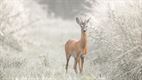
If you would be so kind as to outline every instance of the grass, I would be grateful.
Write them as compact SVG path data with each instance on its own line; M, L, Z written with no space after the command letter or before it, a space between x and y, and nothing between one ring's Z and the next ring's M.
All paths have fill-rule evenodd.
M9 48L11 47L6 47L4 50L3 46L1 46L1 50L0 67L0 78L4 80L91 80L95 78L85 69L86 70L83 75L76 75L73 69L73 59L70 60L69 71L66 75L65 69L65 65L66 61L65 57L64 46L65 42L69 39L79 39L80 37L80 28L76 23L75 21L65 21L61 19L53 19L55 18L48 20L42 20L42 19L38 22L27 28L24 29L24 35L22 31L21 33L20 31L14 34L19 36L18 39L19 39L21 43L22 51L16 51L12 49ZM84 64L87 65L87 63ZM86 71L86 75L85 73Z

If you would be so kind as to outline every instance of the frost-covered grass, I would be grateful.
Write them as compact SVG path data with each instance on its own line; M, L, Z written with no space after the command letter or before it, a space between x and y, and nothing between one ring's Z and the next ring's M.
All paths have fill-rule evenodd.
M66 61L65 57L64 46L65 42L69 39L79 39L80 37L80 28L76 23L74 19L74 21L70 20L65 20L58 18L48 17L46 13L46 11L42 10L40 5L31 0L15 0L12 2L1 0L5 3L0 5L2 6L6 4L7 7L12 6L13 8L10 10L15 10L14 15L18 12L18 11L22 13L14 18L18 18L18 20L16 19L8 25L7 24L9 23L5 22L2 24L5 26L0 26L1 30L2 30L3 27L7 28L2 31L1 31L0 38L0 56L1 54L0 61L0 79L7 80L91 80L96 78L93 75L90 71L92 70L90 64L89 60L86 59L84 70L84 74L80 75L81 74L75 74L74 70L73 69L73 62L74 64L73 58L70 60L69 69L68 73L65 73L65 65ZM17 3L22 6L21 7L13 7L12 5L12 4L16 4ZM6 29L10 29L8 28L10 27L13 29L8 31ZM12 17L6 18L14 20ZM7 14L11 14L9 10ZM12 34L8 34L8 33L12 31ZM23 15L26 17L19 17ZM3 11L7 11L6 9L4 10L3 8ZM5 19L4 17L0 19ZM12 25L14 26L12 28L11 25ZM18 23L18 21L22 21L20 22ZM14 25L14 24L18 24L18 25ZM24 13L22 12L25 11Z

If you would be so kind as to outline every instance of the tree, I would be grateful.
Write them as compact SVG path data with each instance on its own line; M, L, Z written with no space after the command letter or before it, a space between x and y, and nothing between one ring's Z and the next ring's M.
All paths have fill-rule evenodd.
M9 1L5 0L1 0L0 3L0 13L1 11L0 18L0 43L1 43L0 45L3 46L9 46L9 47L14 49L18 51L21 51L22 49L22 48L18 42L18 41L15 36L15 33L21 30L28 22L27 16L25 15L26 11L25 13L23 5L22 2L22 0L13 0L11 1L7 0ZM14 4L16 5L13 5Z

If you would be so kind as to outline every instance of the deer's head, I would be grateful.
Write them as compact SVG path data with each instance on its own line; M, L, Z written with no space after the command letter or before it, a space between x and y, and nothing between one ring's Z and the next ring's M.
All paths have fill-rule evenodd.
M86 32L87 31L88 23L91 18L85 19L87 20L82 20L81 18L77 17L76 16L76 20L77 24L79 24L81 28L82 33L83 32Z

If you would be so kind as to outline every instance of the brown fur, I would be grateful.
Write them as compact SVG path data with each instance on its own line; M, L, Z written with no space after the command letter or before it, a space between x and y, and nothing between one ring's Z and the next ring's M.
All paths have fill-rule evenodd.
M66 59L67 59L66 70L67 72L68 67L68 63L71 56L73 56L75 60L74 67L75 72L77 73L77 67L76 69L77 65L77 62L79 64L80 74L83 70L83 68L84 58L87 53L88 48L87 47L87 34L88 33L81 31L81 39L79 40L68 40L65 45Z

